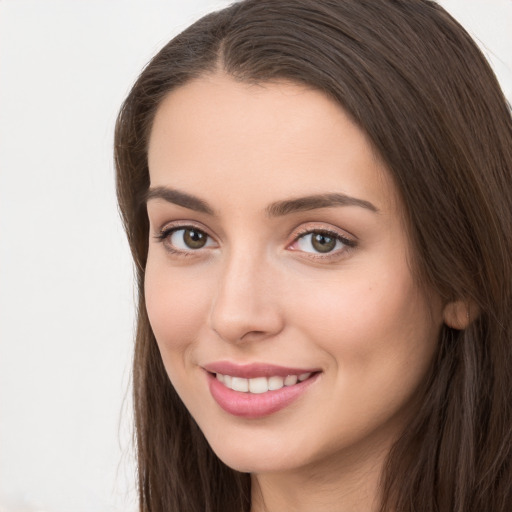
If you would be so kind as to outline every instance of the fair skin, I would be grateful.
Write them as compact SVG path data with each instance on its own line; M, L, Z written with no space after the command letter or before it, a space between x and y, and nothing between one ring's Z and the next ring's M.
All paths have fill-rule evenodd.
M338 105L319 92L288 82L254 85L237 82L219 73L194 80L169 94L158 109L152 130L148 152L151 188L147 203L150 234L145 290L148 315L170 380L217 455L229 466L253 475L253 511L366 512L377 509L378 483L384 457L414 409L415 393L426 377L446 310L435 295L419 289L411 273L411 250L403 223L400 201L390 175L363 134ZM238 406L250 393L230 390L223 394L212 369L219 361L231 368L257 363L301 370L309 374L293 401L272 412L253 404ZM275 204L318 195L324 200L296 203ZM226 402L215 399L215 385Z

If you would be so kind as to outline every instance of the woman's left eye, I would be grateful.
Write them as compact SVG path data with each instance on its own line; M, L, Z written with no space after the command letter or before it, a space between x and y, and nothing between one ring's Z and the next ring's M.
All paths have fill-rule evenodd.
M291 249L298 250L308 253L318 254L318 255L335 253L341 250L355 246L355 242L336 233L328 232L329 231L316 230L304 234L298 237L291 247Z

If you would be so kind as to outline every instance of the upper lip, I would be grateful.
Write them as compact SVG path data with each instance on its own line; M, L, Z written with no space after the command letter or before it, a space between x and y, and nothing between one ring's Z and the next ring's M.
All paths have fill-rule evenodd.
M218 373L224 375L229 375L235 377L248 378L265 377L278 376L285 377L289 375L300 375L306 373L312 373L320 371L318 368L305 368L287 367L266 363L237 364L229 361L220 361L216 362L210 363L201 366L207 371L211 373Z

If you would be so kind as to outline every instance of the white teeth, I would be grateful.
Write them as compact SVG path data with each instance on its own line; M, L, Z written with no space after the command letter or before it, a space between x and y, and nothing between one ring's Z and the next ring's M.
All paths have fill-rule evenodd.
M224 375L217 373L216 375L216 379L227 387L236 391L243 392L249 392L255 394L260 394L269 391L278 390L285 386L292 386L309 378L312 374L311 372L298 375L289 375L284 378L280 376L264 377L258 377L249 379Z
M284 385L284 381L283 377L277 376L273 376L268 379L268 389L271 390L276 390L281 389Z
M253 378L249 379L249 391L252 393L257 393L255 394L263 393L268 391L268 382L267 378L263 377L259 377L257 378Z
M232 389L236 391L243 392L248 392L249 390L249 382L247 378L232 377L231 386Z
M288 375L284 380L284 385L287 386L291 386L296 384L298 379L296 375Z

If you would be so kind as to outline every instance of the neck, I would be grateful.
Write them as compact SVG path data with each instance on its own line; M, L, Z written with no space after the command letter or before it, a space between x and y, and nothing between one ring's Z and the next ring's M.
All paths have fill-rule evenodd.
M251 512L317 512L375 512L379 510L379 484L386 453L382 453L379 457L363 458L359 452L356 458L346 454L336 454L318 464L311 464L305 467L288 471L252 475L252 503Z

